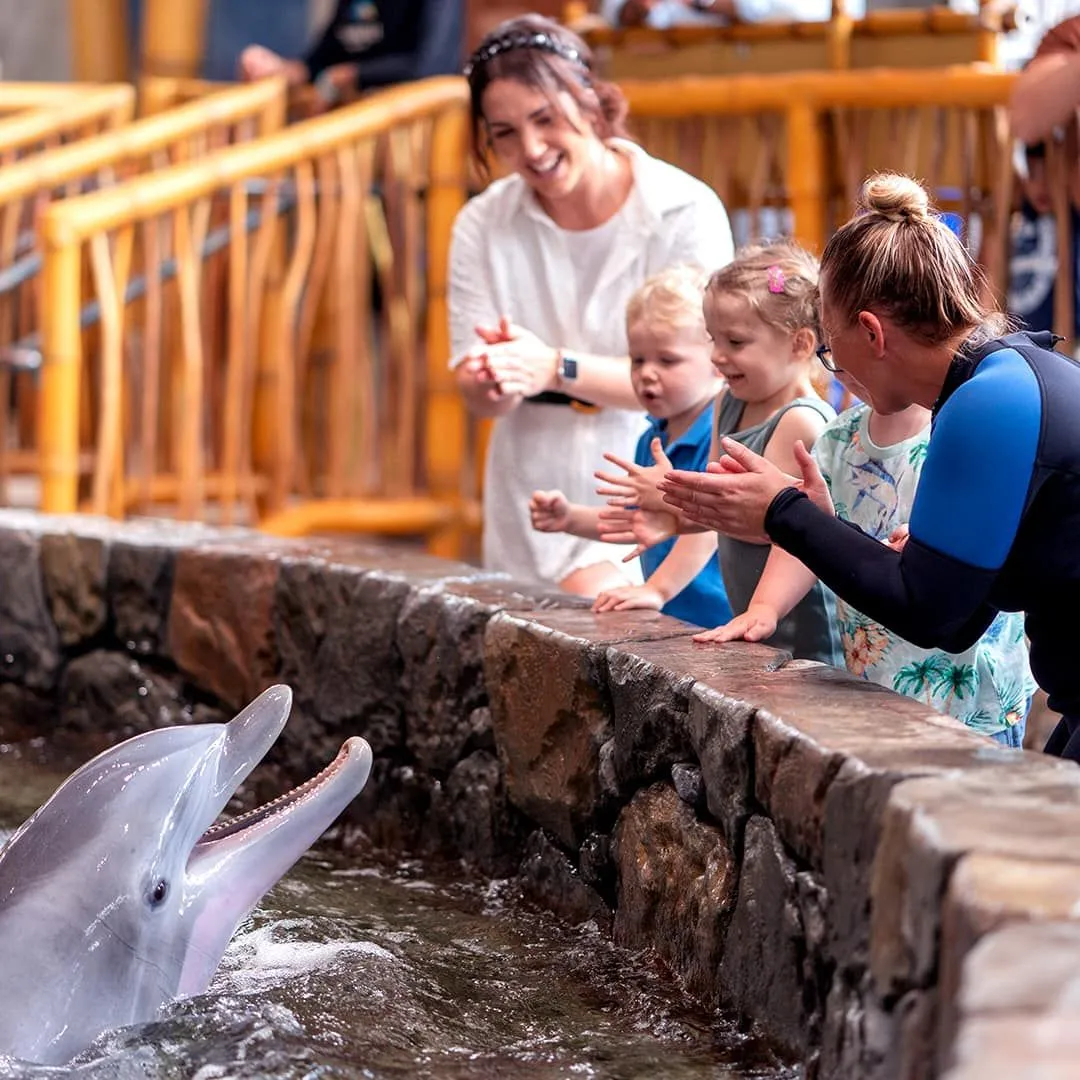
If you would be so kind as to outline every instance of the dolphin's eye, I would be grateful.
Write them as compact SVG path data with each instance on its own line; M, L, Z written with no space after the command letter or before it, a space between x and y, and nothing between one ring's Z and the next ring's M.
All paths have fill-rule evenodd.
M150 892L149 898L151 905L156 906L161 904L166 898L168 891L168 883L163 879L159 879Z

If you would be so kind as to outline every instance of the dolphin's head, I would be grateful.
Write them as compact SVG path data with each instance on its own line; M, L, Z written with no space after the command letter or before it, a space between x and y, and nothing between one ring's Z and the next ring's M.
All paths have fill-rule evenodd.
M0 1053L47 1063L64 1063L106 1029L152 1019L165 1002L205 991L238 924L361 790L371 769L371 750L361 738L348 739L335 761L306 784L231 822L214 825L229 799L277 738L290 713L291 690L272 686L228 723L165 728L139 735L102 753L75 772L0 850Z

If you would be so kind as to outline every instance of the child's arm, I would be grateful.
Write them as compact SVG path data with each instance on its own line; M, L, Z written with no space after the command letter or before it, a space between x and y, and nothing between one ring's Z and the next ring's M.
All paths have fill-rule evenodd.
M531 522L534 529L543 532L561 532L593 540L602 540L599 516L602 508L571 503L560 490L534 491L529 504Z
M807 595L816 582L816 576L800 562L775 544L770 551L766 565L746 611L726 624L694 636L695 641L720 643L734 640L763 641L774 634L780 621Z
M678 538L669 553L644 584L605 590L598 595L593 607L594 612L637 609L659 609L685 589L716 555L716 534L710 533Z

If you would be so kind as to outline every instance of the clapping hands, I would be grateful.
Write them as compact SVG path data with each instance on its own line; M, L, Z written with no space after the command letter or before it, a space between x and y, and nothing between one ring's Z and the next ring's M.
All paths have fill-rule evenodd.
M597 494L607 496L609 506L628 506L656 512L665 512L669 510L657 486L673 467L658 437L654 437L649 445L655 465L643 466L628 462L610 453L604 455L604 459L626 472L626 477L598 471L593 475L605 485L596 489Z

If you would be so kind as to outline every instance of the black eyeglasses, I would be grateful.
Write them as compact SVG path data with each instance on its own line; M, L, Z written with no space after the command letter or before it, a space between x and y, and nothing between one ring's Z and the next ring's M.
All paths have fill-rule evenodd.
M837 366L833 360L831 347L825 344L822 344L817 347L816 352L817 357L824 368L831 373L837 373L843 370Z

